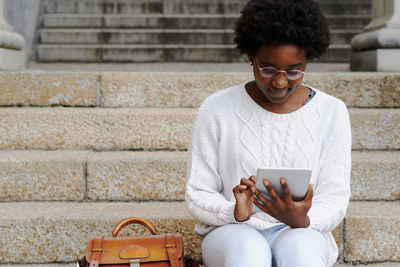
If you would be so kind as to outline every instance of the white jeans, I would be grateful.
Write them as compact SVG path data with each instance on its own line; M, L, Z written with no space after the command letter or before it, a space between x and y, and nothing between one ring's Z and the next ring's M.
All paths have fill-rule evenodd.
M243 224L229 224L220 227L207 234L202 243L202 256L205 267L269 267L273 266L284 267L326 267L329 259L329 251L328 242L320 232L311 229L303 228L299 228L293 229L284 225L280 225L263 230L257 230L250 226Z

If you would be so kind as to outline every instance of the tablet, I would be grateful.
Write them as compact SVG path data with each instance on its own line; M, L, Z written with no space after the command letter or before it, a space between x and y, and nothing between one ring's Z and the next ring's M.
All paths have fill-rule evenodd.
M281 184L280 183L280 178L285 178L294 201L302 200L307 192L311 176L312 171L310 169L288 168L272 168L270 169L258 169L256 179L256 188L268 199L270 199L269 195L263 183L263 179L268 179L272 185L275 191L281 198L283 197ZM254 204L253 211L261 211Z

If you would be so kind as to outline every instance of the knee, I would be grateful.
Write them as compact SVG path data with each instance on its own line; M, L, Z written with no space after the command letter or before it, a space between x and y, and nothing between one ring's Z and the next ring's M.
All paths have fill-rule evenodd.
M226 266L232 267L241 266L270 266L272 259L271 251L267 242L258 231L251 227L246 225L227 225L215 230L205 237L202 244L203 259L204 265L208 267L219 266L217 267Z
M232 245L231 249L228 254L226 258L225 266L270 266L272 261L272 254L268 244L266 240L261 236L257 236L253 235Z
M320 232L310 229L289 229L292 233L282 238L282 239L274 249L274 256L278 262L285 262L289 264L281 264L278 266L291 266L295 262L297 266L305 266L309 267L314 266L326 266L329 256L329 248L328 243L324 236Z

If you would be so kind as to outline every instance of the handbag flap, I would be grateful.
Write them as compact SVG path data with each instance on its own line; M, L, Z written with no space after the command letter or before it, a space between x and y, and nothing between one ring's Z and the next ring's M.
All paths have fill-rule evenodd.
M151 236L119 237L117 238L104 238L102 244L102 252L100 262L100 264L118 264L129 263L130 259L135 258L140 258L140 262L168 261L169 260L166 248L166 242L165 235L153 235ZM93 251L93 238L87 242L86 258L89 262ZM178 258L182 257L182 241L181 236L177 236L175 240L177 247L180 252ZM147 255L144 249L140 249L139 247L147 249Z

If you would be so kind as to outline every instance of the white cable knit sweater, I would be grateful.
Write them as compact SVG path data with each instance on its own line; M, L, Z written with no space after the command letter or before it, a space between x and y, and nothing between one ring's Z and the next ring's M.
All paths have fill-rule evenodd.
M191 142L189 148L186 194L186 201L189 211L200 223L196 225L195 230L198 234L204 235L216 227L231 223L238 223L234 218L235 199L232 190L242 179L256 174L257 168L275 167L312 168L311 182L314 186L314 194L311 208L308 213L311 228L322 232L330 243L330 266L336 261L338 253L337 247L330 231L336 227L344 217L348 205L350 192L351 142L351 132L348 112L343 102L316 89L316 94L309 103L289 114L278 114L267 111L254 102L245 89L245 83L215 93L207 98L199 109L193 128ZM281 223L267 214L259 212L251 216L245 223L259 229L264 229Z

